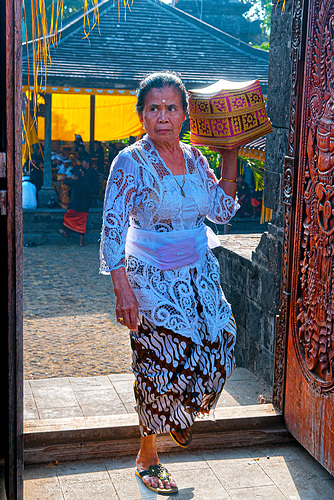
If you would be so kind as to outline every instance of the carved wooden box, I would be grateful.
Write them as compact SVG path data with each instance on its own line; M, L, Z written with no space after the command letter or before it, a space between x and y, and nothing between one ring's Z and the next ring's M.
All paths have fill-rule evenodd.
M231 82L224 80L220 80L207 88L189 91L190 140L193 145L202 146L217 146L229 149L246 144L257 138L272 132L272 125L267 115L264 100L259 81L257 80L246 82Z

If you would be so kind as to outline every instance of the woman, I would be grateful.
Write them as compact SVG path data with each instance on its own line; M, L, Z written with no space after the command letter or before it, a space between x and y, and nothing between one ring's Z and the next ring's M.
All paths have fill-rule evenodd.
M180 79L172 73L155 73L143 80L137 93L137 112L147 134L144 138L122 151L113 162L106 190L101 245L101 273L111 273L116 299L116 314L119 322L131 329L132 365L136 379L134 388L141 435L141 445L136 462L136 473L151 490L168 495L177 492L176 482L159 462L156 446L156 434L168 432L180 446L187 447L191 440L191 428L196 416L209 414L214 408L225 383L234 368L233 350L236 333L234 320L219 284L219 263L208 247L205 218L221 224L227 223L239 207L235 200L238 150L216 150L223 155L223 178L218 182L202 154L195 148L179 142L179 135L187 109L187 93Z
M64 214L64 220L63 224L64 228L59 229L59 233L66 238L68 237L68 228L80 234L80 247L84 247L84 238L86 231L86 225L88 212L91 198L88 183L83 179L84 172L78 168L74 168L72 171L72 177L63 179L63 183L70 187L70 199L68 207L68 211Z

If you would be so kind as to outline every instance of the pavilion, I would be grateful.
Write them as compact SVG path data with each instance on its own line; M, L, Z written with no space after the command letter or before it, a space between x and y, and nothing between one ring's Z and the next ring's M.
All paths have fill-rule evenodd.
M45 99L44 114L38 121L38 135L44 142L45 161L44 168L44 189L51 189L51 140L74 141L74 134L80 134L85 142L115 140L139 134L142 128L134 109L136 100L135 91L140 80L149 72L169 69L178 73L188 89L205 87L222 78L233 81L245 81L259 78L264 95L267 93L268 75L268 52L254 48L176 8L153 0L134 0L125 20L123 12L119 15L117 3L112 0L102 0L99 5L99 26L95 26L87 39L83 35L83 14L79 14L60 30L60 39L57 46L51 46L51 63L47 69L47 84L40 89ZM30 41L23 48L23 89L28 90L28 68L32 68L32 45Z

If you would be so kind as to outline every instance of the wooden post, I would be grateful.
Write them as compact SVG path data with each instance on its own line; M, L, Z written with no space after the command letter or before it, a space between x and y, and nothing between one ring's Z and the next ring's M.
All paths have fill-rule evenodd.
M91 158L93 155L94 157L94 150L95 130L95 95L91 95L90 98L90 143L89 148Z
M38 197L40 207L46 206L51 197L55 196L55 192L52 186L52 173L51 152L52 148L51 143L51 133L52 111L52 94L45 94L45 126L44 149L44 177L42 189L40 191Z
M52 94L45 94L45 130L44 153L45 156L44 161L44 179L43 188L47 189L52 187L51 180L52 182L52 175L51 152L52 147L51 144L51 125L52 113L51 109L52 103Z
M1 262L0 277L0 291L1 295L0 314L2 325L0 344L0 369L1 385L0 390L2 417L2 431L0 439L0 458L5 459L5 487L7 500L23 500L23 348L22 344L23 328L23 305L22 301L23 289L22 200L22 68L21 60L22 51L22 0L0 0L0 26L1 30L0 41L0 87L2 99L0 117L0 186L1 198L0 221L0 258ZM0 494L2 499L4 494L3 475L0 471Z

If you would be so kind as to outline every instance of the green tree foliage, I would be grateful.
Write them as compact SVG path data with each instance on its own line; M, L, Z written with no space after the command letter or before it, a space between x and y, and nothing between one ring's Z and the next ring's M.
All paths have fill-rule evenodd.
M269 50L269 44L270 32L271 20L272 0L242 0L244 3L251 4L251 8L243 16L250 21L261 20L261 28L265 39L262 44L254 47L260 48L264 50Z

